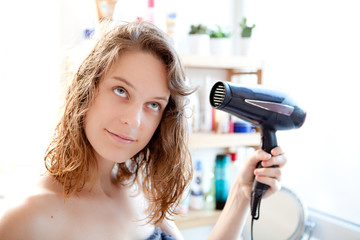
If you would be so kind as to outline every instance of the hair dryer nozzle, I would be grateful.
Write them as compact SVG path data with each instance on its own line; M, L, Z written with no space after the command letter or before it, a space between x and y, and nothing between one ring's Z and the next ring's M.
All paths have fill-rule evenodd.
M210 101L211 105L215 108L218 108L222 106L220 105L224 105L224 101L226 96L229 96L229 94L226 94L229 90L225 88L228 88L228 85L227 85L222 82L217 82L213 87L210 94Z

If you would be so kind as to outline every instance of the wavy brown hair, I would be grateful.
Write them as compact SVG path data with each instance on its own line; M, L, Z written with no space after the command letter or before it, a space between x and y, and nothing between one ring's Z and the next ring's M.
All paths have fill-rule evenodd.
M94 179L89 176L89 170L98 167L94 156L93 149L86 137L84 129L84 119L89 108L94 100L100 80L123 52L137 50L148 52L159 58L164 64L167 70L168 86L170 90L170 98L159 125L147 146L130 159L131 164L117 163L116 181L121 185L139 183L148 202L148 209L149 222L157 223L173 213L175 208L180 201L184 191L191 181L193 170L187 142L187 128L184 110L186 96L195 91L185 85L185 74L181 63L167 35L150 23L142 21L137 21L121 25L103 23L97 42L85 60L81 64L68 89L65 99L64 112L55 130L54 137L46 152L45 163L48 173L56 178L63 185L63 193L65 198L73 196L76 192L81 191L85 183Z

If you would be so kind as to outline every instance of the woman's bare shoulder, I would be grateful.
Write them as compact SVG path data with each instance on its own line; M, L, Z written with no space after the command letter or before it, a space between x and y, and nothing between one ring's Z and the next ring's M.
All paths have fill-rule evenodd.
M61 195L53 189L45 184L40 184L36 190L27 196L8 207L8 208L0 218L0 239L42 239L54 230L56 230L53 223L53 213L61 207L61 202L64 201Z

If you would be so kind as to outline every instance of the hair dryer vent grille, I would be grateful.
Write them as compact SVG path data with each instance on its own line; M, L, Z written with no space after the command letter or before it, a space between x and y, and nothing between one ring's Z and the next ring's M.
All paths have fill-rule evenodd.
M226 92L225 88L223 84L219 84L216 88L214 92L213 99L213 103L215 107L216 107L220 106L223 102L226 94Z

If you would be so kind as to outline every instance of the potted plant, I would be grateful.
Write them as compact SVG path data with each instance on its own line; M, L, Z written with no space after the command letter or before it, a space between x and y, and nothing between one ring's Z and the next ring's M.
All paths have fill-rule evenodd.
M213 55L227 56L231 55L231 41L230 37L232 33L223 31L221 27L218 24L216 30L210 30L209 34L210 36L210 53Z
M252 35L252 31L255 27L257 25L253 24L251 27L247 25L247 19L245 18L242 19L244 20L240 23L241 31L241 37L244 38L250 38Z
M249 55L251 38L253 30L254 29L256 25L254 23L252 26L248 26L246 18L243 18L242 22L239 24L241 29L240 36L240 43L238 44L239 50L240 55Z
M207 35L209 31L207 26L200 24L196 25L192 25L191 24L189 33L190 35L201 34L205 34Z
M197 24L199 25L192 25L190 26L190 30L188 34L189 52L190 54L205 55L209 55L210 51L210 42L209 31L208 27L202 24Z

